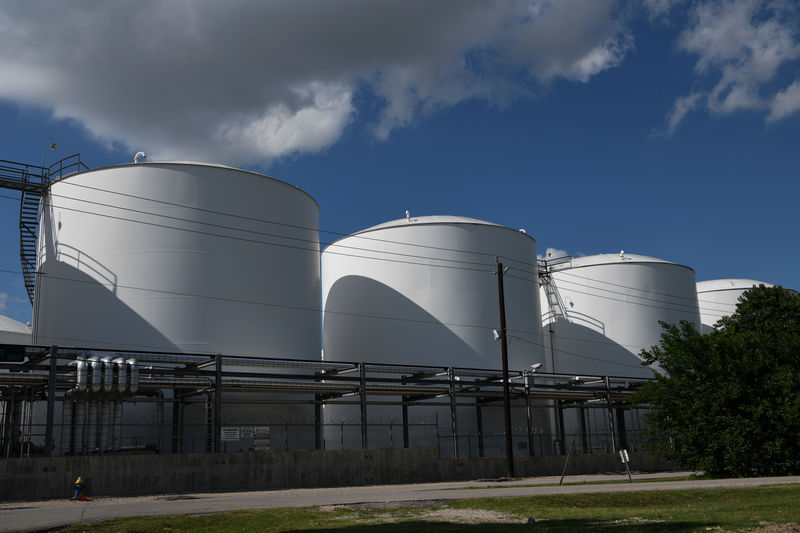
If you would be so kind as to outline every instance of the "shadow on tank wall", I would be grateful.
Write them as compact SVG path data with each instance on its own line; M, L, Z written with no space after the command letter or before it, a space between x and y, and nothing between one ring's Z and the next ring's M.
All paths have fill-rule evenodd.
M360 360L409 365L435 365L461 367L501 368L501 344L492 340L492 324L472 324L452 325L444 324L412 300L394 289L371 278L351 275L338 279L329 291L324 310L324 341L326 361L355 361ZM501 404L497 402L480 408L482 421L482 435L478 435L478 400L460 399L457 409L457 445L452 436L449 399L431 399L437 406L409 406L409 420L438 424L438 436L433 434L428 424L410 428L409 447L439 447L443 457L454 457L456 445L460 457L483 455L489 457L504 455L503 420ZM326 449L355 449L361 446L359 405L328 405L324 407L325 428ZM512 415L515 453L528 455L526 411L521 408L512 408ZM528 344L511 342L508 364L511 370L523 370L536 362ZM401 423L402 415L401 406L368 406L368 420L381 423ZM534 410L534 431L539 434L550 434L548 407L537 403ZM369 447L391 447L392 441L389 432L370 431L368 435ZM535 454L550 453L551 443L540 440ZM479 350L481 345L494 352L490 354ZM462 337L455 333L452 328L459 328ZM341 431L334 424L344 424ZM473 345L467 343L462 336L472 341Z
M40 267L40 279L37 292L39 300L36 305L34 320L34 342L38 344L116 349L147 350L170 352L179 351L177 347L153 325L117 297L114 291L110 289L107 282L100 281L66 262L45 260ZM64 309L64 300L71 303L69 307L73 312L55 314L54 309Z
M543 326L546 366L550 372L579 376L593 375L604 376L624 376L652 378L656 370L642 364L642 360L630 351L640 347L625 347L604 335L605 325L597 319L588 322L578 313L567 311L568 320L562 316L550 317L553 321ZM573 440L577 449L593 453L610 451L608 410L605 401L590 405L574 406L563 411L564 421L565 445L568 449ZM615 409L615 427L635 433L644 427L643 413L638 410ZM586 432L581 430L582 422ZM628 438L637 438L635 434Z

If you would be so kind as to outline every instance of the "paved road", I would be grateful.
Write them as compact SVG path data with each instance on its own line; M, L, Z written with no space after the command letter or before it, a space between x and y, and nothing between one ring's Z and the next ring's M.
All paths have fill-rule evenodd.
M800 483L800 476L713 480L663 481L668 477L685 476L689 473L634 475L635 479L648 481L641 483L629 484L626 477L614 475L570 476L564 482L620 481L620 484L570 485L558 486L559 477L545 477L522 479L509 482L459 482L336 488L301 489L231 493L219 493L121 498L98 498L89 503L64 500L0 503L0 532L39 531L80 523L98 522L114 518L133 516L217 513L245 509L370 503L436 501L483 497L499 497L600 492L614 492L723 487L743 487L780 484Z

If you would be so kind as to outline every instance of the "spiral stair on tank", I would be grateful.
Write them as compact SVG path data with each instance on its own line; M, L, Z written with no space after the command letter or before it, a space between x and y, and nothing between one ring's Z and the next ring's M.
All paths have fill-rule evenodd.
M31 303L35 301L37 265L37 248L41 201L47 194L51 183L70 173L89 169L80 159L80 154L74 154L59 161L48 167L39 166L0 159L0 188L20 191L19 229L20 259L24 284Z

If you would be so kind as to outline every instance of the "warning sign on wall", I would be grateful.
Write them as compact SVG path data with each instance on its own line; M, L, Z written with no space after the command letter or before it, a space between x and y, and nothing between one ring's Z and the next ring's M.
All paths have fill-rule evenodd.
M221 441L236 441L240 440L240 428L237 426L223 426L221 429Z
M259 451L270 450L270 430L269 426L256 426L253 428L254 448L255 450Z

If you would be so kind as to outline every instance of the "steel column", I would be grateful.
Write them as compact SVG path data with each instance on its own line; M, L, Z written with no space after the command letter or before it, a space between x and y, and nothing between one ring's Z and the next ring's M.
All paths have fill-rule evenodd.
M222 379L222 357L220 353L215 356L215 393L214 397L215 401L214 410L214 429L215 433L213 441L214 443L214 452L218 453L222 451L221 442L221 433L222 419L221 415L222 407L222 393L221 389Z
M617 447L615 437L615 432L613 412L613 404L611 396L611 390L609 377L605 376L604 380L605 382L607 402L608 429L611 442L611 453L617 453Z
M448 367L449 390L450 410L452 442L454 455L454 458L459 458L458 429L455 378L453 367Z
M55 346L51 346L50 351L50 367L48 383L47 402L46 430L45 441L45 448L44 452L46 457L51 457L55 447L53 426L55 405L56 385L57 359L58 348Z
M368 436L367 413L366 381L366 370L365 363L359 363L360 382L359 389L361 423L362 449L368 449Z

